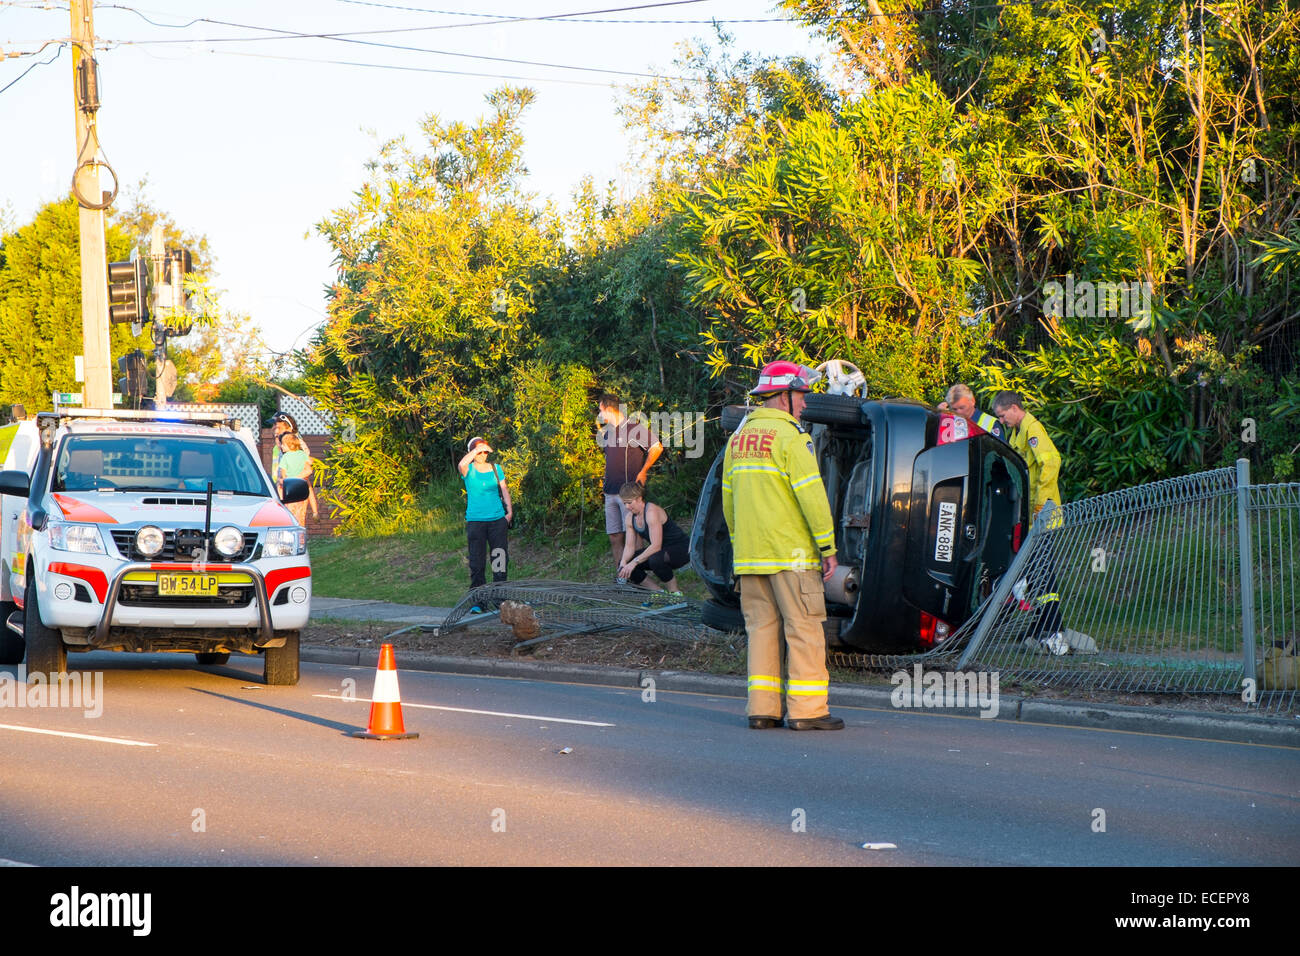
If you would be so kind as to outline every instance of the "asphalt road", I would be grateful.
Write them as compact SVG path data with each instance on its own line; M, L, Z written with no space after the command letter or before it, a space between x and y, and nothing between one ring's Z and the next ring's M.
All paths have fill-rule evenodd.
M40 865L183 864L429 865L580 864L899 865L932 864L1169 866L1292 865L1300 858L1300 750L891 710L837 709L849 726L839 734L747 730L739 699L659 691L652 702L631 689L409 672L400 673L406 724L420 739L377 743L349 736L366 723L373 670L305 663L299 687L263 687L258 659L236 657L225 667L201 669L181 655L96 654L72 658L75 669L104 673L103 714L92 718L77 709L0 707L0 859ZM862 850L863 843L893 844L897 849Z

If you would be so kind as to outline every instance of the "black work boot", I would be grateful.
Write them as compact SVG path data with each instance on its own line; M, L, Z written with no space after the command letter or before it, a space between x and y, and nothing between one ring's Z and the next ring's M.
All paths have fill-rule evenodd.
M842 730L845 725L843 719L828 714L820 717L801 719L790 718L787 722L789 729L796 731L817 730Z

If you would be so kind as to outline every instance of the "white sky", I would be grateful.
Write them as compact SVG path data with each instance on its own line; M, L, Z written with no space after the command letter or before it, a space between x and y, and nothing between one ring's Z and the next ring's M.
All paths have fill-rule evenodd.
M183 28L154 27L129 9L96 3L94 16L101 81L100 142L124 189L148 176L147 197L183 227L209 237L225 308L251 314L272 350L302 347L324 315L322 288L334 279L330 251L313 227L334 209L349 204L379 141L404 134L417 145L419 119L433 111L446 120L471 121L485 111L484 96L504 79L329 64L329 60L528 77L539 95L524 124L530 191L564 204L582 176L626 182L627 141L615 111L620 76L396 50L316 37L220 42L216 38L270 36L274 33L199 22ZM647 1L539 0L383 0L388 6L351 0L142 0L134 10L159 23L182 24L199 17L284 31L320 33L437 26L441 29L363 35L351 39L612 70L671 73L675 43L712 36L708 24L575 23L571 20L493 23L474 17L388 8L394 6L525 17L632 6ZM65 195L75 161L71 52L65 46L55 62L20 73L56 52L53 44L37 56L0 60L0 95L0 210L7 205L20 226L44 204ZM70 34L67 1L0 0L0 53L27 52ZM695 20L779 17L768 0L700 0L679 5L605 14L592 19ZM818 44L790 23L730 23L737 49L777 55L817 56ZM594 86L542 81L560 79L602 84ZM172 40L135 46L128 41Z

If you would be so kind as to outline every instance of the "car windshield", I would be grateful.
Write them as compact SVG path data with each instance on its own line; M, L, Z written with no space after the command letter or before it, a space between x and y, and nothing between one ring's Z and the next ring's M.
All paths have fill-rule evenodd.
M57 458L52 489L58 491L116 490L129 492L150 491L206 492L208 482L212 482L214 490L270 495L255 460L240 440L215 436L211 438L167 435L71 435L64 441Z

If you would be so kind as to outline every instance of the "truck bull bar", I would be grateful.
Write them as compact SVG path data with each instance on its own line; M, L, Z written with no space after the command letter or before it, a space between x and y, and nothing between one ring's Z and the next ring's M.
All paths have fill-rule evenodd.
M275 639L269 608L269 600L263 575L260 569L250 564L220 564L221 572L247 573L253 582L259 617L259 637L253 644L260 647ZM118 568L110 583L102 616L95 628L92 646L102 645L107 639L122 580L126 574L135 571L157 572L156 568L146 562L130 562Z

